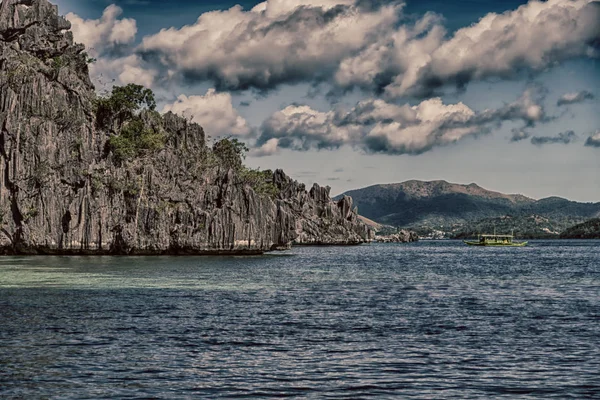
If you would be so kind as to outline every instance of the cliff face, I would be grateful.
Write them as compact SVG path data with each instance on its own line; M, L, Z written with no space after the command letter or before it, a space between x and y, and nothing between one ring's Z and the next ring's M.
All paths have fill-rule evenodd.
M357 207L353 207L352 198L345 196L336 202L330 200L330 187L321 187L315 183L308 193L304 185L292 180L281 171L277 170L274 175L274 183L280 189L279 199L285 203L285 209L290 210L294 218L296 235L294 239L294 244L309 245L336 245L355 244L370 240L374 237L374 232L359 219Z
M279 170L272 174L272 183L279 192L269 195L255 192L239 171L214 162L202 128L170 113L161 117L150 113L144 117L144 124L164 134L165 142L161 150L118 163L109 148L110 133L97 128L94 104L94 89L89 78L86 55L83 46L74 44L69 22L58 16L57 8L44 0L4 0L0 7L0 253L93 254L193 254L258 253L288 246L294 241L301 243L361 243L370 238L371 232L358 219L350 198L345 198L336 203L329 198L329 190L316 185L309 191Z

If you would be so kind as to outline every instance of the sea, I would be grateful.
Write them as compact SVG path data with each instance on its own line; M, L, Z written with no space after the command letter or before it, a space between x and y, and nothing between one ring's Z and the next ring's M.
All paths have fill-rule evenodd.
M534 241L526 248L493 248L469 247L458 241L423 241L412 244L373 244L351 247L296 247L290 251L247 257L0 257L0 399L108 399L287 398L326 399L401 398L412 399L533 399L600 398L600 241Z

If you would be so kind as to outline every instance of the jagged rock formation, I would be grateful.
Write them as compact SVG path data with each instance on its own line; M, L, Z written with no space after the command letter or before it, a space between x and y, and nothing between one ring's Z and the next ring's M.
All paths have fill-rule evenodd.
M407 230L401 230L394 234L383 236L377 236L375 241L383 243L404 243L415 242L419 240L417 233Z
M158 151L121 162L117 160L108 145L111 133L97 127L94 105L94 89L89 77L86 54L82 45L74 44L69 22L58 15L57 7L44 0L4 0L0 7L0 252L15 254L31 253L56 254L192 254L258 253L288 246L294 241L301 243L360 243L370 239L371 231L360 222L349 198L333 203L329 197L329 190L316 185L309 191L279 170L272 174L272 184L277 187L278 194L258 194L244 179L240 172L216 162L205 142L202 128L170 113L162 117L149 113L143 115L144 124L165 136L164 146Z
M287 205L287 209L291 209L296 221L295 230L298 234L294 240L294 244L307 245L340 245L360 243L370 239L374 233L358 218L358 210L353 205L352 198L345 196L336 202L331 201L329 187L321 187L315 183L307 194L304 185L292 180L280 170L275 172L274 182L280 190L279 198Z

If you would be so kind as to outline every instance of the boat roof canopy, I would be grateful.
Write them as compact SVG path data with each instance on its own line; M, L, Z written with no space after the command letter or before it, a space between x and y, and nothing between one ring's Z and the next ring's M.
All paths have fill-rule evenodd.
M515 236L511 235L505 235L487 234L482 234L481 237L490 237L507 238L512 238Z

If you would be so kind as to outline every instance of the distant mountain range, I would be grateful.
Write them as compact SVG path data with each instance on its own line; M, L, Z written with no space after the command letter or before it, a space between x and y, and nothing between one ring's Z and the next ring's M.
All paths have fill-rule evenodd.
M366 188L348 191L344 194L352 197L361 215L380 224L413 229L423 235L435 232L443 232L444 236L462 237L496 228L505 232L514 229L517 235L532 237L557 237L563 231L572 226L600 216L600 203L581 203L558 197L553 197L537 200L518 194L505 194L485 189L474 183L464 185L440 181L424 181L412 180L403 183L374 185Z

